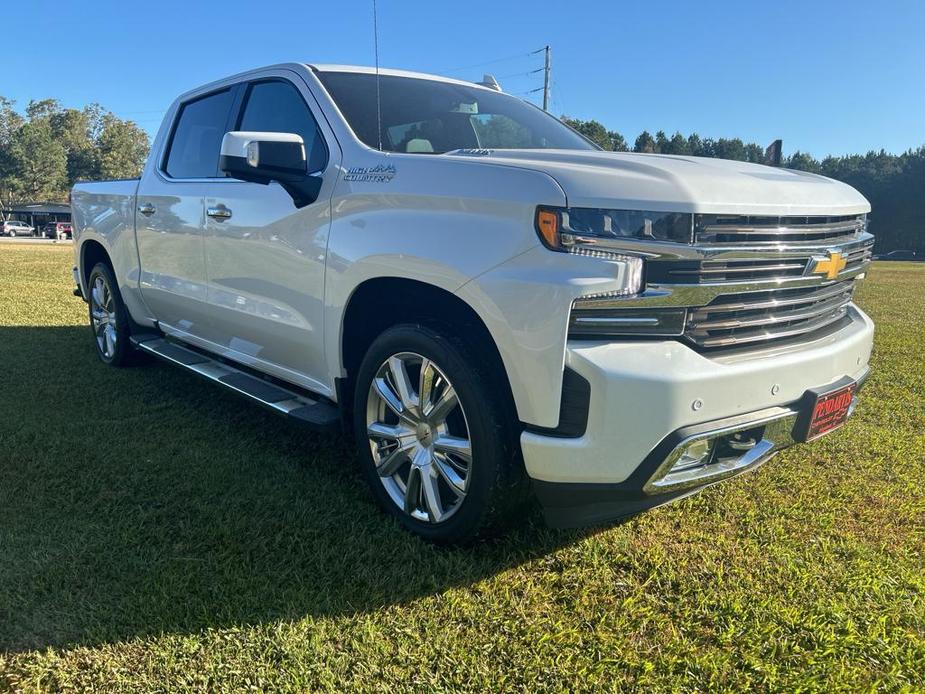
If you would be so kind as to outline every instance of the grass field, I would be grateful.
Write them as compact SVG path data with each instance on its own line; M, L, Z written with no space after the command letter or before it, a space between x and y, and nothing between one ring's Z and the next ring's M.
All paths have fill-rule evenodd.
M70 295L70 248L7 246L0 253L0 689L18 690L477 690L639 688L662 690L923 690L925 667L925 264L876 264L858 299L878 323L873 373L855 417L838 434L784 453L756 472L606 530L566 533L547 530L535 515L506 537L462 550L438 549L415 540L378 512L362 485L346 442L314 436L201 380L157 363L123 370L106 369L93 354L83 303Z

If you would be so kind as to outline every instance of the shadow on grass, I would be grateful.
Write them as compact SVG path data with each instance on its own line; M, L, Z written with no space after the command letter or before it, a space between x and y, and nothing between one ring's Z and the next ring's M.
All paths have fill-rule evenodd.
M464 549L439 549L416 540L378 511L355 469L349 441L317 436L193 376L154 362L127 369L106 368L95 357L87 327L9 327L0 329L0 353L6 357L0 403L0 651L91 645L164 633L189 633L210 627L362 613L472 583L540 557L582 535L546 530L535 509L522 525L503 537Z

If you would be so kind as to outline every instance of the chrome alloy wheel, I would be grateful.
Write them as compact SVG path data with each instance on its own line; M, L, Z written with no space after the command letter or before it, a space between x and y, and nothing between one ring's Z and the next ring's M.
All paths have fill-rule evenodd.
M391 356L380 366L370 386L367 403L367 436L378 476L393 502L408 515L422 522L439 523L446 520L459 510L467 494L472 462L472 448L466 417L452 383L433 361L418 354L403 352Z
M105 278L101 275L97 275L94 279L90 294L90 306L92 326L100 353L107 359L112 359L115 354L117 342L117 320L114 295Z

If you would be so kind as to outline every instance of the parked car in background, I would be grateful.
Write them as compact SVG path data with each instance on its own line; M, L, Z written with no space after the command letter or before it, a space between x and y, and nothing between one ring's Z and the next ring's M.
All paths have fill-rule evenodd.
M0 225L0 232L4 235L12 237L23 236L30 236L34 233L34 228L28 224L17 220L9 220L3 222Z
M43 227L42 234L43 238L49 238L53 239L64 240L73 238L73 228L71 223L59 222L50 222Z
M126 365L133 350L151 353L305 424L328 429L350 422L364 476L379 504L411 531L435 541L464 541L508 507L514 513L528 477L552 525L595 524L672 501L769 461L780 449L819 437L841 426L854 409L856 392L867 377L874 325L851 298L869 264L874 240L867 230L868 200L845 183L802 172L718 159L604 151L550 115L522 100L479 85L430 75L355 67L288 64L236 75L184 94L169 108L140 179L76 184L72 192L76 293L86 299L95 352L107 365ZM93 371L101 389L126 383ZM816 466L821 477L841 473Z
M874 256L874 260L899 261L912 261L917 260L917 255L915 251L909 250L894 250L887 253Z

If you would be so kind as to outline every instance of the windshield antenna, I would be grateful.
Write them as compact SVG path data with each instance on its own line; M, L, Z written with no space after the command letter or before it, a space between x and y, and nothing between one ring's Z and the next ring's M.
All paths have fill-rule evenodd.
M382 150L382 132L381 109L380 86L378 43L378 35L377 12L376 0L372 0L374 25L374 41L375 63L376 89L377 123L378 148L381 153Z

